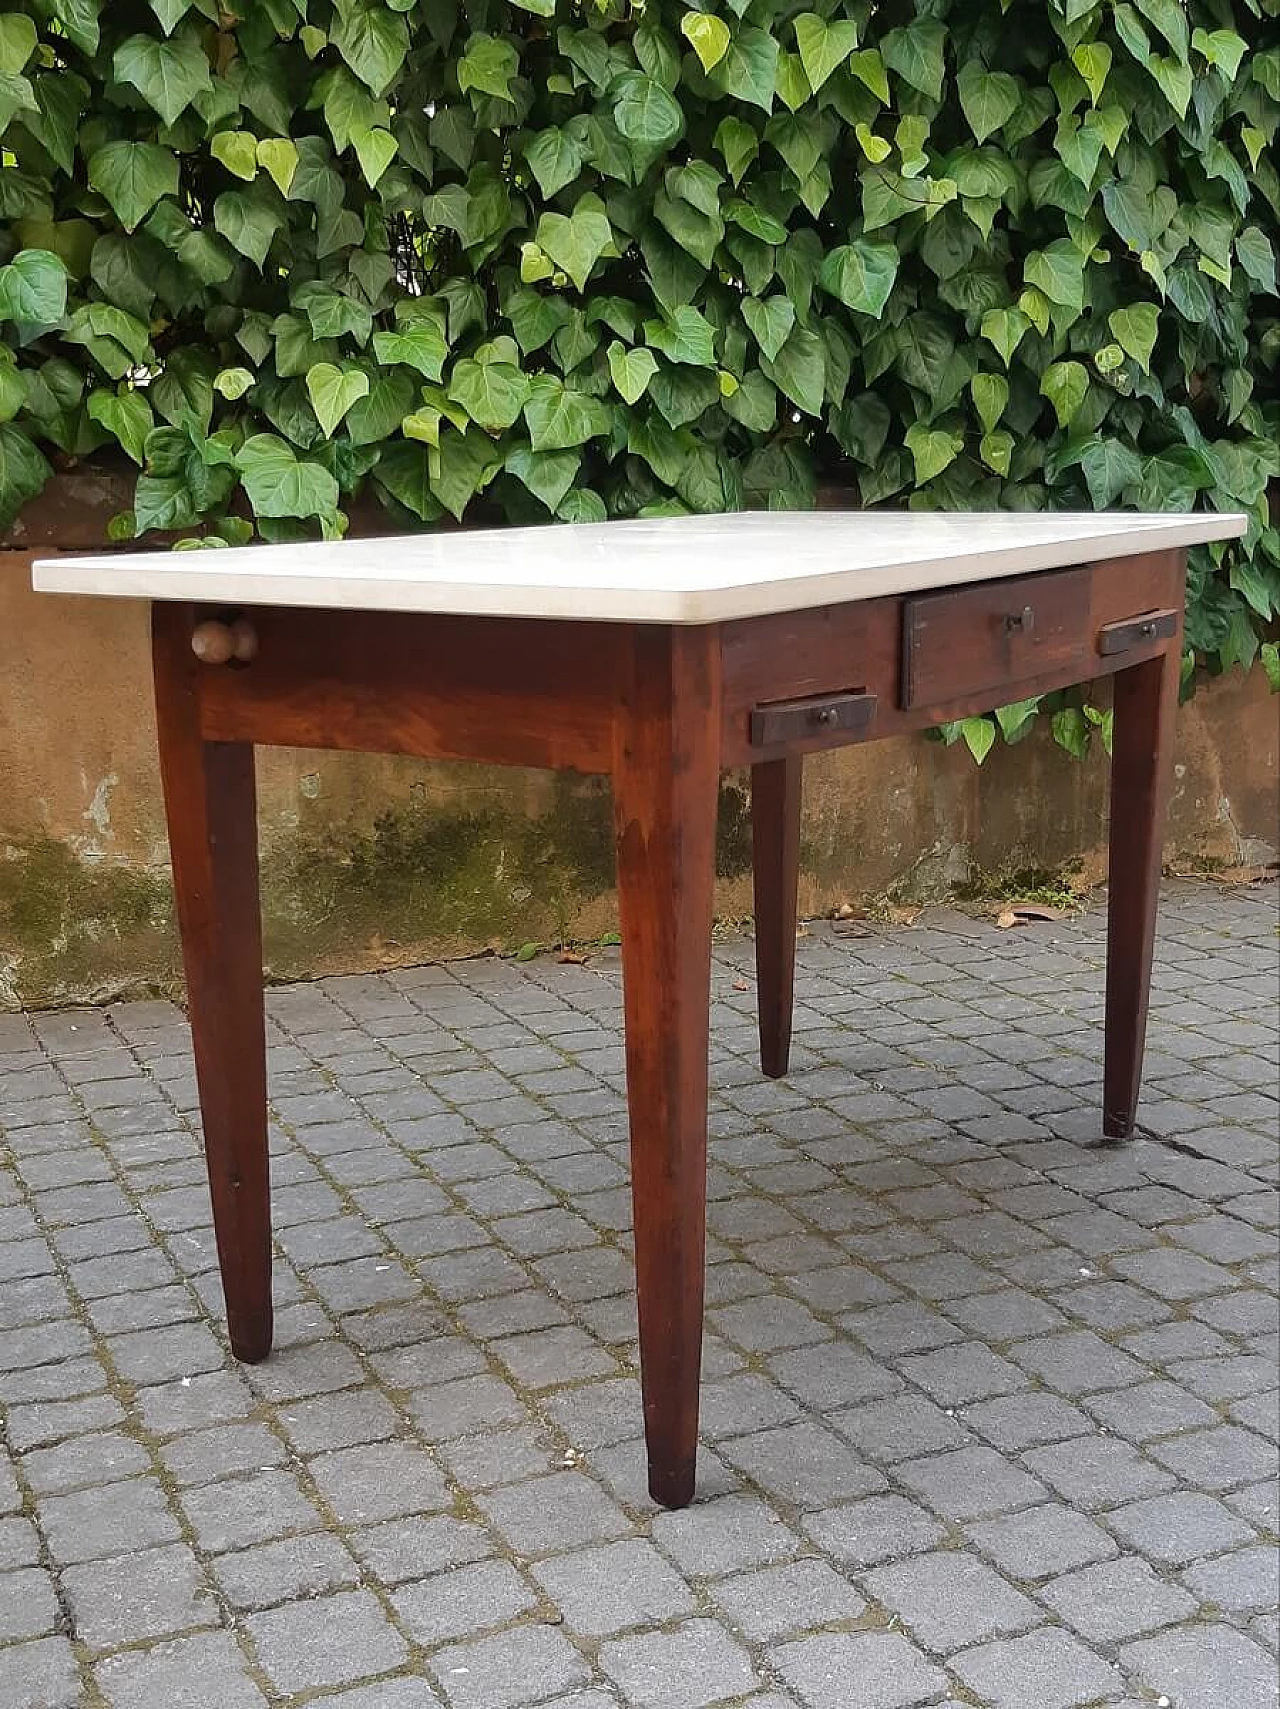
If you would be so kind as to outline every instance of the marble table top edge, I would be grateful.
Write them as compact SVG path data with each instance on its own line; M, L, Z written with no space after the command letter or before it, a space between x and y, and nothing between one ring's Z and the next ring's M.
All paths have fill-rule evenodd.
M1244 534L1248 518L1238 513L762 511L572 526L554 524L520 528L439 530L404 536L195 551L124 551L37 558L32 584L39 592L222 604L691 625L725 621L1039 572L1097 560L1229 539Z

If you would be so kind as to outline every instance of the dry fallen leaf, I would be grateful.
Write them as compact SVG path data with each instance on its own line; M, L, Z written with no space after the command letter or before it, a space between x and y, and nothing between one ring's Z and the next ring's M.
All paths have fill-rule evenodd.
M560 952L556 960L561 964L585 965L588 959L586 955L572 950L565 949Z
M733 983L733 990L741 992L745 992L750 989L749 982L742 980L735 980Z
M1009 929L1024 923L1012 908L1006 906L1000 910L995 923L998 929Z
M922 907L890 906L887 910L887 916L890 922L895 925L909 927L914 926L922 911Z

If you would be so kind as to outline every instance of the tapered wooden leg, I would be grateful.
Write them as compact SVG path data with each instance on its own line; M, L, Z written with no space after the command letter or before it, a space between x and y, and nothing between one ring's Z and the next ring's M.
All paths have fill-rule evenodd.
M787 1073L793 1010L802 775L802 758L794 756L752 766L751 781L756 971L761 1063L764 1075L776 1079Z
M694 1491L704 1291L708 1036L719 737L718 651L712 630L637 629L633 667L616 723L613 781L625 999L626 1047L642 1385L651 1495L667 1508L687 1505Z
M266 1102L266 1070L253 747L246 743L207 743L200 738L197 673L226 666L202 665L191 652L192 613L187 606L153 606L153 657L161 769L216 1238L232 1350L239 1359L254 1363L268 1355L272 1338L270 1203Z
M1118 673L1115 678L1110 830L1103 1129L1109 1139L1125 1139L1132 1135L1139 1096L1160 877L1162 843L1172 765L1180 657L1180 637L1163 654Z

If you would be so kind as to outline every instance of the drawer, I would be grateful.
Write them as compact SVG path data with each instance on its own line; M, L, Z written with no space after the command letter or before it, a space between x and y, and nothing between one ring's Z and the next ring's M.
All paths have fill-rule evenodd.
M1016 685L1054 674L1066 681L1088 677L1092 655L1090 627L1091 570L1082 568L981 583L904 600L902 627L902 707L940 707L990 692L992 706L1015 698Z

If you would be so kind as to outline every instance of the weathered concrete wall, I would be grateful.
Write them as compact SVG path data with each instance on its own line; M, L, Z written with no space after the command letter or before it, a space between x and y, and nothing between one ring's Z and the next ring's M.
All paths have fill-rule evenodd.
M597 936L614 925L608 791L604 781L385 758L269 750L259 756L266 957L273 976L373 967L490 946ZM40 597L29 591L30 551L0 551L0 1009L176 987L178 975L151 709L145 609L135 603ZM919 739L890 740L810 760L806 774L804 909L890 893L916 898L939 893L979 872L1097 862L1104 844L1106 763L1100 754L1077 766L1040 734L1012 749L996 748L980 772L964 751ZM1277 840L1277 703L1258 672L1207 684L1181 715L1177 783L1170 821L1169 854L1183 861L1247 862L1273 858ZM743 781L729 778L722 797L719 909L730 916L750 913L748 825Z

